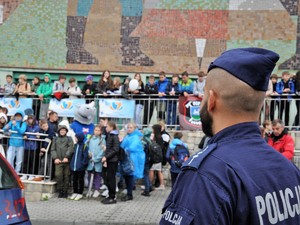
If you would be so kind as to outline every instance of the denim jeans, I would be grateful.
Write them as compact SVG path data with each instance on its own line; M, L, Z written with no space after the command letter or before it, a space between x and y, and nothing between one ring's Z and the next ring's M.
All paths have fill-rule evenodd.
M18 147L10 146L7 151L7 159L10 164L15 170L18 174L21 170L23 160L24 152L24 147ZM14 166L14 161L16 157L16 166Z
M143 105L141 104L136 104L135 113L135 122L138 128L141 129L142 127L142 119Z
M149 163L145 163L144 170L144 180L145 188L145 192L150 192L151 185L149 175L149 171L150 167Z
M176 110L177 112L177 102L175 100L171 100L168 104L167 113L167 124L170 125L176 125L177 119Z
M132 194L134 183L134 179L133 175L124 175L125 183L126 183L127 195L128 196L132 197L133 196Z

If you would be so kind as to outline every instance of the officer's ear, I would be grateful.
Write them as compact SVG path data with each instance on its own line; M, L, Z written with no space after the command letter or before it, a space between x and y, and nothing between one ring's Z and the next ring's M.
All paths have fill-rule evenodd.
M209 90L209 96L207 102L207 108L208 112L214 111L216 106L217 96L216 92L213 90Z

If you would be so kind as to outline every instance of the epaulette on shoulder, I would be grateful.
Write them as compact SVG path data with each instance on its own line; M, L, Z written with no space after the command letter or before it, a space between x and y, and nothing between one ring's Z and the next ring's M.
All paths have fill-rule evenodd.
M200 166L203 161L210 153L216 149L217 145L218 144L214 143L209 145L202 150L191 156L188 160L183 163L182 170L190 169L195 170L197 170Z

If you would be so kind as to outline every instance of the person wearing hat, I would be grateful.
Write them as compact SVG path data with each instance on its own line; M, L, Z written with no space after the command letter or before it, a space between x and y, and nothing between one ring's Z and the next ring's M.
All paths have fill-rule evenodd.
M204 96L200 110L203 132L211 138L205 148L192 156L183 163L182 170L163 208L163 215L159 224L215 224L230 225L234 224L253 225L268 225L272 224L291 225L300 224L300 173L299 169L281 154L270 147L261 136L258 120L268 85L270 75L280 56L269 50L258 48L241 48L226 51L210 64L204 90Z
M23 136L25 132L27 127L26 122L23 122L24 115L23 111L19 110L14 115L13 119L6 125L5 125L3 130L6 132L11 131L10 137L9 140L9 147L7 151L7 160L17 173L20 173L23 161L24 149L24 143Z
M51 82L51 75L47 73L45 74L44 75L44 81L38 88L36 93L39 98L41 102L39 119L43 119L47 118L47 114L51 97L53 85Z
M92 75L88 75L85 79L86 80L86 84L83 86L82 90L82 94L86 97L93 97L95 93L96 89L96 85L97 84L93 83L93 77Z
M51 148L51 155L55 165L55 175L57 183L57 187L59 192L59 198L67 198L68 196L69 178L70 173L69 162L71 160L74 150L74 144L72 138L67 136L68 129L67 127L63 125L58 128L58 136L53 139L53 142Z

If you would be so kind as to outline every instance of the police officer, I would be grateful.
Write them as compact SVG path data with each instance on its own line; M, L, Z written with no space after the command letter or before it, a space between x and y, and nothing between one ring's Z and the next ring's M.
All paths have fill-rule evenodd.
M278 54L268 50L256 48L242 48L226 51L209 66L203 100L201 106L200 115L204 133L211 137L206 148L191 157L185 163L172 191L165 204L160 224L233 225L268 225L272 224L293 225L300 225L300 174L299 169L279 153L271 148L260 135L260 130L257 122L268 85L270 75L279 58Z

